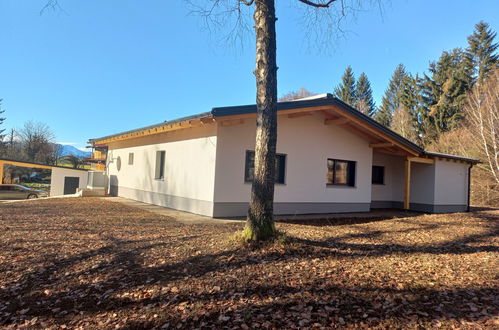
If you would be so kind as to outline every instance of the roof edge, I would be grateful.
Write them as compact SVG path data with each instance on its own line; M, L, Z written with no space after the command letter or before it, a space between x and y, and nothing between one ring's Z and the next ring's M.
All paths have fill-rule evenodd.
M179 118L147 126L139 128L121 132L101 137L97 138L89 139L87 143L92 143L100 141L119 136L127 134L139 132L145 130L178 123L190 120L203 118L212 116L212 111L206 112L193 115Z
M441 153L436 152L424 151L424 154L428 156L435 157L436 157L459 160L474 164L478 164L482 162L479 159L467 157L456 155Z

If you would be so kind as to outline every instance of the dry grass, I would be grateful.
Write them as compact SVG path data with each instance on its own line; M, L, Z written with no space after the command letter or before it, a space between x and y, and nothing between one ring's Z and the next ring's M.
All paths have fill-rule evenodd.
M435 327L498 328L498 295L498 210L486 210L468 214L424 215L407 218L355 223L343 220L325 225L318 221L305 224L279 223L278 229L287 233L287 239L257 248L242 248L232 238L243 224L211 225L185 225L168 218L100 199L81 198L33 201L28 203L0 204L0 327L135 328L194 328L198 327L267 328L391 327L398 328Z

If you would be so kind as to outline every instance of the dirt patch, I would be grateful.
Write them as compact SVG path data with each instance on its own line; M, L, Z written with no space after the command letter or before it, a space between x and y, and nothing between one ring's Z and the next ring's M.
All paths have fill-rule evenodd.
M242 222L220 225L179 223L171 218L97 198L66 198L0 205L0 325L4 327L135 328L252 328L256 327L271 328L389 327L400 328L432 327L491 328L498 327L499 297L497 276L499 243L498 230L499 210L486 210L467 214L425 215L378 221L356 219L325 225L278 223L278 229L286 233L287 238L258 248L243 248L233 240L234 233L242 229Z

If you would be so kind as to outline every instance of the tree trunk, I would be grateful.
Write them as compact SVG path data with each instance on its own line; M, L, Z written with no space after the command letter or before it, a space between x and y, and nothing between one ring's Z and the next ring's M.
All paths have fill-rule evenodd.
M257 88L256 102L257 108L254 177L246 226L243 237L248 241L266 240L275 236L276 231L273 219L273 210L277 129L277 82L275 12L274 0L255 0L255 6L254 17L256 33L256 68L255 72Z

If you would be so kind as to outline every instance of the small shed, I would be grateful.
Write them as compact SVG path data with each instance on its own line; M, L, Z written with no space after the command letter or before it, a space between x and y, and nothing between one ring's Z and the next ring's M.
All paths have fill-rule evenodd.
M88 171L84 169L78 169L61 166L50 165L31 162L19 161L8 159L0 158L0 184L3 183L4 173L4 166L9 165L32 168L46 169L51 170L50 196L56 196L74 194L79 190L87 187Z

